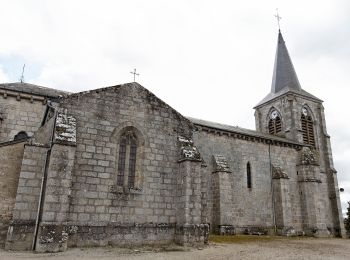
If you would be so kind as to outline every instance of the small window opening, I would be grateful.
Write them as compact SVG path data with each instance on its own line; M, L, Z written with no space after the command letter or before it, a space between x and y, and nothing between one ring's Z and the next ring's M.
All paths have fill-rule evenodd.
M247 188L251 189L252 187L251 172L251 167L249 161L247 164Z
M14 139L15 141L22 140L27 140L28 138L28 136L26 132L25 131L21 131L16 135L15 135Z

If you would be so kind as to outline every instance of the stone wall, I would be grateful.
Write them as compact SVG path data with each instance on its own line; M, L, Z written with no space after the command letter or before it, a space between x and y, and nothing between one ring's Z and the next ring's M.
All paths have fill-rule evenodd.
M155 227L153 235L147 236L141 241L145 243L154 241L163 239L164 235L156 230L164 224L167 234L174 234L175 229L177 204L176 204L179 150L178 143L178 135L191 136L191 123L167 105L139 85L134 83L72 95L60 103L60 108L65 109L76 118L77 128L75 162L72 178L72 189L69 215L68 219L70 224L78 227L77 237L86 226L109 230L111 225L117 226L117 229L123 229L123 235L117 236L111 231L106 232L116 239L113 243L130 243L129 239L142 235L135 235L134 228L125 227L145 227L149 230ZM120 133L125 129L133 129L139 141L138 165L136 170L138 178L136 187L131 189L126 186L122 187L117 185L118 154ZM113 239L106 238L100 243L107 243ZM83 239L78 244L85 242L89 244L89 240Z
M48 148L35 145L30 145L26 144L24 151L16 198L15 206L13 212L13 217L8 234L5 248L12 250L31 250L34 237L35 224L38 214L38 205L40 198L41 187L45 169Z
M208 238L209 227L220 234L249 233L272 233L276 231L285 234L291 230L297 232L306 230L323 229L323 234L339 229L341 219L338 215L337 209L339 200L329 141L326 132L322 106L310 103L310 109L315 109L317 145L320 156L320 163L314 166L315 178L310 182L309 174L313 172L301 163L302 145L291 141L237 128L220 129L210 126L194 125L189 121L137 83L132 83L70 95L51 104L46 122L24 148L11 152L0 146L7 155L0 160L20 160L22 150L23 161L10 167L14 171L20 172L15 204L6 242L6 249L27 250L32 248L35 239L36 251L47 252L63 251L69 246L162 244L174 242L181 244L205 243ZM300 141L299 127L289 111L276 101L275 108L286 109L283 125L296 127L285 131L284 136ZM124 172L134 168L134 176L130 177L125 173L123 182L117 182L124 148L127 156ZM269 110L265 107L257 111L257 127L263 131L264 117ZM134 167L131 161L131 145L136 145L134 152L136 160ZM251 188L247 183L247 166L249 162L251 175ZM124 135L128 135L128 145L121 146ZM9 215L9 207L3 204L2 210ZM32 101L19 99L18 103Z
M87 225L83 224L79 225L73 225L68 228L69 236L68 245L69 247L92 246L105 246L109 245L123 247L129 246L152 245L161 245L173 243L175 235L175 224L157 223L125 223L127 224L111 222L112 223L100 225L96 223L93 225Z
M64 145L55 143L51 149L47 173L45 189L45 196L43 202L43 207L40 226L38 233L38 239L36 242L36 251L41 252L55 252L66 250L68 235L66 224L69 213L69 206L71 190L72 170L74 165L75 151L75 146ZM51 235L55 233L55 237Z
M272 192L272 165L281 165L289 177L290 203L288 206L293 208L292 224L296 230L302 230L300 198L296 167L299 154L296 149L273 144L246 140L242 137L235 137L215 131L211 132L200 130L194 134L194 141L202 155L204 160L208 166L203 170L203 174L208 180L208 217L210 224L215 222L214 215L218 216L214 207L218 206L215 199L218 191L215 191L218 180L214 179L219 177L212 162L212 155L219 154L225 157L230 168L230 178L225 179L231 183L224 185L232 185L232 194L228 193L220 193L220 196L231 196L228 198L220 198L221 201L231 202L230 206L225 205L224 213L231 218L231 223L225 223L225 225L232 225L238 233L257 228L261 228L272 232L274 229L274 214ZM252 188L247 188L247 162L251 164Z
M175 242L182 245L191 245L201 243L201 244L206 243L208 239L209 225L206 223L202 223L202 216L201 214L203 209L202 204L202 183L201 160L196 159L184 158L179 161L179 172L177 178L177 200L176 223Z
M46 99L42 97L38 96L32 96L24 94L13 92L11 96L9 93L0 95L0 112L2 120L0 118L0 142L4 142L12 140L20 131L25 131L30 137L40 127L46 107Z
M297 95L285 95L256 108L255 116L256 118L256 129L264 133L268 132L268 118L271 108L275 108L282 116L282 131L279 135L302 143L301 119L302 107L306 106L309 110L314 123L315 146L319 153L319 160L320 170L319 178L321 182L317 184L318 190L320 194L328 194L324 196L320 196L317 202L317 208L318 214L323 223L334 233L342 232L344 229L339 196L339 190L337 182L336 170L334 168L330 141L330 137L327 132L324 109L321 101L314 100Z
M21 143L17 143L0 146L0 212L0 247L3 247L5 244L6 237L9 224L12 219L12 214L13 208L15 204L15 200L17 192L18 181L21 168L21 161L23 156L24 144L22 141Z

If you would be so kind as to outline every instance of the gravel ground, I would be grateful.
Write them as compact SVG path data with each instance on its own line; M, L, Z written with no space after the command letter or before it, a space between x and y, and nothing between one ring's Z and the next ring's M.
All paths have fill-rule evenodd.
M164 248L157 248L145 247L134 249L128 249L107 247L101 248L74 248L62 253L48 254L40 254L25 252L10 252L0 249L0 260L24 259L53 260L61 260L96 259L100 260L111 259L128 259L132 260L136 259L149 260L172 259L176 260L189 259L194 260L211 259L215 260L222 259L296 259L350 259L350 240L340 239L289 238L273 238L268 240L259 237L251 239L240 241L236 239L234 241L222 243L212 242L209 245L202 248L187 248L175 246L171 246Z

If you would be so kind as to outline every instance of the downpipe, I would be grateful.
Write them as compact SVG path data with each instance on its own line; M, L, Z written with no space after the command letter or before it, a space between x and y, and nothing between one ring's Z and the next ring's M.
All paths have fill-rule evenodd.
M274 197L273 179L272 167L271 152L271 145L269 142L268 154L269 152L269 166L271 182L271 186L272 200L272 211L273 219L274 233L277 234L276 217L274 201L275 198Z
M50 101L48 101L47 106L52 109L54 110L54 114L53 119L54 120L53 127L51 135L51 139L49 144L49 148L45 159L45 166L43 175L41 179L41 185L40 189L38 205L36 218L34 230L34 234L32 244L32 251L35 251L36 247L36 243L38 238L38 235L39 225L41 221L43 210L43 206L45 191L44 187L46 187L47 177L50 158L54 139L54 135L56 124L57 112L53 106L52 106Z

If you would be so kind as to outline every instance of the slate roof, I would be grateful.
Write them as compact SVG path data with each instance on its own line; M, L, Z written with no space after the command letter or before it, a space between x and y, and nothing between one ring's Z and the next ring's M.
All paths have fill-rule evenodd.
M287 87L276 93L270 92L267 96L258 103L254 108L259 107L259 106L268 102L285 94L289 93L293 93L297 95L300 95L307 98L310 98L317 101L322 102L323 102L322 100L313 95L302 89L298 90L292 89L288 87Z
M302 90L296 73L290 57L284 40L280 31L279 30L278 36L278 40L275 59L273 74L271 90L272 93L276 93L287 87L291 89L298 90Z
M40 86L32 84L27 83L23 83L17 82L19 83L8 83L0 84L0 89L2 89L19 92L35 95L49 97L54 97L63 96L69 94L69 92L54 89Z
M267 134L252 130L243 128L237 126L233 126L204 120L194 118L190 117L187 117L193 124L197 125L211 128L215 129L222 130L234 133L251 136L252 137L257 137L276 141L293 144L298 145L302 145L302 144L285 138L273 135Z
M284 40L282 35L279 30L278 37L278 41L277 46L272 80L271 91L265 98L258 103L255 107L259 106L278 97L287 93L292 93L323 102L321 100L302 89L290 57Z

